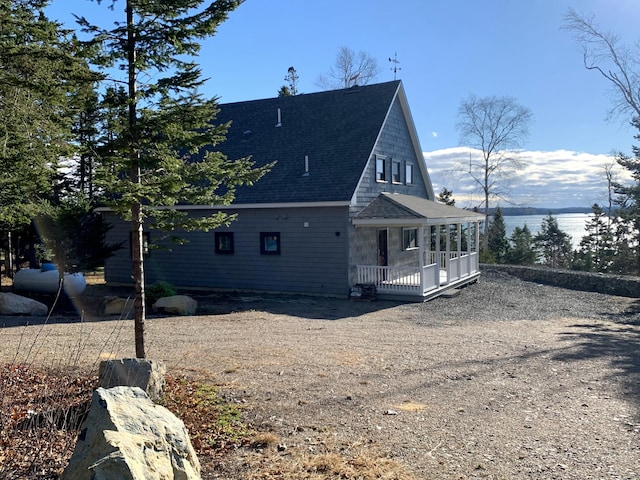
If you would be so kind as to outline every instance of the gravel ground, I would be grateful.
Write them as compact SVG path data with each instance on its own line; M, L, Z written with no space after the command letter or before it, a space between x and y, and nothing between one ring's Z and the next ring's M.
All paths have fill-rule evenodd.
M296 458L334 451L345 456L362 448L400 463L418 479L640 479L640 318L638 300L540 285L489 270L454 298L439 298L424 304L406 304L298 297L243 295L197 296L202 314L194 317L157 317L147 321L147 356L164 360L172 372L184 372L221 385L226 399L245 405L245 419L262 432L271 432L277 439L278 450L239 450L223 463L213 465L204 458L204 478L288 478L263 473ZM70 358L70 352L81 352L76 361L89 364L107 356L132 356L132 322L87 317L87 322L69 322L61 316L46 326L17 327L15 319L0 318L1 360L18 359L23 355L34 361Z

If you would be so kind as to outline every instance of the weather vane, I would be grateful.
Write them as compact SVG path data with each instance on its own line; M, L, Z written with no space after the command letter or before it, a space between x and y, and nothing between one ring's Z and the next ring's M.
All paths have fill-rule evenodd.
M398 67L399 61L397 58L397 52L394 52L394 56L393 58L389 57L388 61L394 64L392 68L391 69L394 73L394 80L396 80L397 72L397 71L401 70L401 67Z

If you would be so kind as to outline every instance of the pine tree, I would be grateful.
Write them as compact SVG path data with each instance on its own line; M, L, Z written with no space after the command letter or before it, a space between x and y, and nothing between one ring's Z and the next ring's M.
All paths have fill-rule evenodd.
M587 271L593 271L603 273L609 271L614 258L613 237L610 223L604 209L597 204L593 204L592 209L593 217L585 224L585 228L587 235L583 236L580 242L579 248L576 253L572 268Z
M536 254L533 245L533 237L526 223L521 227L515 227L510 238L510 245L505 258L506 263L520 265L533 265L536 260Z
M453 197L453 192L444 187L443 187L441 191L439 192L437 200L441 203L451 206L455 206L455 200Z
M255 169L249 159L230 160L212 149L224 139L228 125L213 124L217 110L216 99L204 99L197 91L203 83L199 67L189 59L198 54L201 40L213 34L229 13L241 4L242 0L219 0L209 3L202 0L169 0L161 2L125 0L126 18L109 31L93 25L82 16L78 20L84 31L93 35L93 39L84 45L97 50L92 61L111 72L119 70L125 72L126 96L114 96L114 112L126 107L126 120L103 146L95 183L111 196L110 206L118 214L132 221L132 266L134 286L134 322L136 357L144 358L145 287L144 274L144 225L151 220L154 228L163 229L205 230L229 223L234 217L220 211L208 217L190 217L178 208L179 204L224 205L231 203L237 186L256 182L269 168Z
M490 223L487 234L488 236L487 242L488 250L494 258L496 263L502 263L505 261L509 248L509 244L506 235L506 229L501 209L497 207L494 212L492 221Z
M76 43L70 32L62 29L60 24L49 20L43 12L48 2L40 0L24 0L19 2L0 0L0 172L0 228L8 230L27 226L39 210L40 204L54 190L60 158L69 156L72 151L71 121L73 112L73 94L83 83L91 81L93 77L85 61L77 55Z
M540 256L544 265L553 268L566 268L570 266L572 252L571 237L565 232L560 229L556 218L550 212L543 220L540 231L533 239L534 245Z
M621 258L616 260L617 267L623 267L622 258L626 260L628 273L640 275L640 146L632 146L633 157L619 152L616 161L623 167L629 171L633 180L631 184L614 183L614 190L617 195L616 203L619 207L616 218L616 247ZM633 126L640 132L640 120L637 116L632 122ZM640 133L633 138L640 141Z

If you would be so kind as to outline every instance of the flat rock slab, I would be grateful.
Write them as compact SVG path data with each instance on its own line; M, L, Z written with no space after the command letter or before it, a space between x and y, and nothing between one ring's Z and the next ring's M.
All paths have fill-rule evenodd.
M100 386L104 388L109 388L120 386L138 387L145 391L150 398L155 401L159 400L162 395L162 391L165 381L166 367L163 362L145 359L130 358L101 361L99 369L99 376Z

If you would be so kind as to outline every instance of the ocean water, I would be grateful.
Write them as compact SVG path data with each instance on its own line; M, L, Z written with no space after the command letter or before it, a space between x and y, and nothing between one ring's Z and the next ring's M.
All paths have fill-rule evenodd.
M582 238L586 233L585 226L587 221L592 218L593 214L575 213L569 214L554 214L553 216L557 221L560 229L570 235L573 247L577 248ZM539 233L543 220L548 215L523 215L521 216L503 216L504 220L507 238L509 239L515 227L522 227L526 224L534 237L538 233Z

